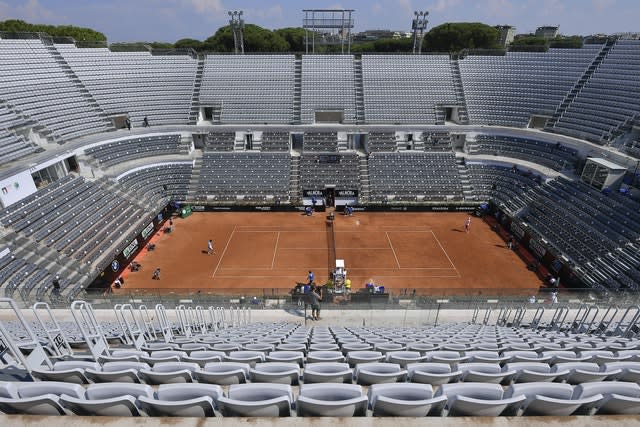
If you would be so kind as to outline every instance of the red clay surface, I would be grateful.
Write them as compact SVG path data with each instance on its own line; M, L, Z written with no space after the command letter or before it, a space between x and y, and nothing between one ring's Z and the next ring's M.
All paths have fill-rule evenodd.
M155 289L161 292L179 292L200 290L207 293L260 295L283 294L297 283L306 281L308 270L314 270L317 283L325 283L332 268L325 214L317 213L310 217L295 212L279 213L196 213L185 219L174 219L174 232L170 234L158 233L154 238L156 249L150 252L144 251L135 259L144 266L139 272L125 272L124 292ZM352 218L337 214L334 222L336 257L344 260L354 290L362 288L370 278L393 294L411 293L415 288L417 294L443 295L466 294L479 295L528 294L539 289L541 282L516 254L506 248L504 241L479 218L473 218L469 234L463 230L466 213L357 213ZM206 254L208 238L214 240L215 254ZM161 268L161 280L152 280L152 271L157 267Z

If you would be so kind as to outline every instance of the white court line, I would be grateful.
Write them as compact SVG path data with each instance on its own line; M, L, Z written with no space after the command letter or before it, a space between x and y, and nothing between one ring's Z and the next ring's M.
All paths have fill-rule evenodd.
M218 270L222 260L224 258L224 254L225 254L236 230L236 226L234 226L234 228L225 246L223 251L220 256L219 260L213 272L211 277L212 279L215 277L216 273Z
M272 271L273 270L275 262L275 260L278 248L278 244L280 236L280 232L278 232L276 241L275 245L274 250L271 267Z
M434 238L449 261L452 267L456 272L458 275L458 277L462 277L461 276L458 270L450 258L448 254L443 247L439 240L436 236L435 233L432 232Z
M414 268L410 267L390 268L372 267L348 267L348 270L403 270L407 271L418 270L448 270L457 271L457 269L449 267L418 267ZM235 270L269 270L269 266L259 267L236 267L233 266L229 267L221 267L218 271ZM279 268L275 271L286 270L299 270L299 267L286 267L282 268ZM326 265L321 267L308 267L313 269L318 270L326 268Z
M299 275L278 275L270 276L258 275L254 276L246 275L219 275L215 278L225 278L230 279L236 278L257 279L278 278L289 277L298 278L301 276ZM396 278L419 278L419 276L403 275L395 275L390 276L380 276L376 275L376 277L385 278L383 277ZM435 276L427 276L426 279L443 278L459 278L459 275L439 275Z
M396 253L394 249L388 233L389 232L385 231L385 234L389 243L389 247L390 247L392 251L397 264L398 268L401 268Z

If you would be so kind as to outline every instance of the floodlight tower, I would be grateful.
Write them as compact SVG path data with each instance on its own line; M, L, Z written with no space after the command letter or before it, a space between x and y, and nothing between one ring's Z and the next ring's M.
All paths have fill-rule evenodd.
M424 33L428 23L427 17L429 13L428 11L414 11L414 18L412 22L413 38L413 52L415 55L417 47L417 53L420 54L421 52L422 44Z
M234 51L237 55L239 52L244 55L244 47L243 36L244 26L243 11L229 11L230 20L229 22L231 29L233 33L234 41Z

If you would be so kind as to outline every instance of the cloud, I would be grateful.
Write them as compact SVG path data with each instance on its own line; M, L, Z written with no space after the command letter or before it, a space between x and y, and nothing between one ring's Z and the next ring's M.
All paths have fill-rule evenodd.
M429 12L443 12L449 9L454 9L462 3L462 0L438 0L428 7Z
M225 11L226 9L222 1L223 0L186 0L186 2L192 5L195 10L199 13L207 13L218 14Z
M616 4L616 0L593 0L591 1L594 7L597 11L603 11L611 8Z
M43 6L38 0L27 0L20 4L14 5L4 2L0 2L0 19L21 19L33 23L52 23L56 21L60 21L64 19L64 17Z

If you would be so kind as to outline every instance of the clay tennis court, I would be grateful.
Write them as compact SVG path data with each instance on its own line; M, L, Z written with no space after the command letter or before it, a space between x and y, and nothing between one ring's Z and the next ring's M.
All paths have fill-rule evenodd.
M174 219L174 232L169 234L158 232L154 238L156 249L150 252L143 250L135 259L144 266L139 272L125 272L125 286L121 291L160 289L162 293L199 290L209 293L259 295L284 294L298 282L306 281L308 270L314 271L317 283L324 283L333 265L332 235L324 213L317 213L310 217L292 212L244 213L226 212L222 213L195 213L186 219ZM539 289L540 281L514 252L507 249L503 240L479 218L473 218L469 234L463 230L467 214L459 213L357 213L353 216L336 215L334 223L335 258L344 259L354 292L371 279L394 294L412 293L438 295L465 294L526 294ZM207 254L207 239L214 240L215 254ZM161 268L161 280L152 280L152 271L157 267Z

